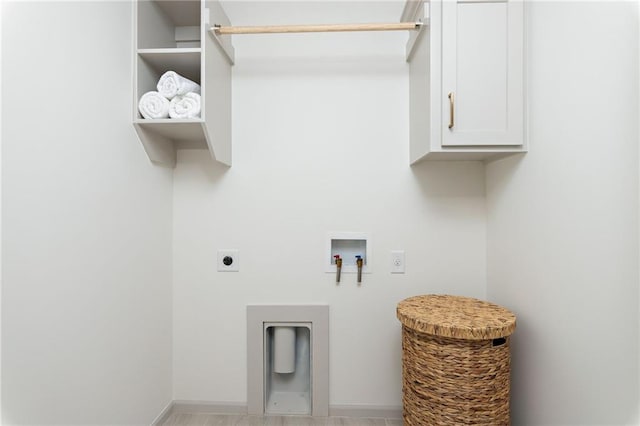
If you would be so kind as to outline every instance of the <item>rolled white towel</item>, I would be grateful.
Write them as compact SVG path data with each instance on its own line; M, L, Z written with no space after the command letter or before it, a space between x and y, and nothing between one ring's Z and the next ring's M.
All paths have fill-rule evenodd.
M173 71L166 71L160 78L157 84L157 89L160 94L170 100L179 95L183 95L189 92L194 92L199 94L201 90L200 85L180 75Z
M169 116L172 118L195 118L200 116L201 108L201 98L199 94L191 92L184 95L179 95L175 97L170 101L169 110Z
M147 119L156 119L167 118L169 117L170 103L164 96L155 91L151 91L142 95L139 102L139 110L143 117Z

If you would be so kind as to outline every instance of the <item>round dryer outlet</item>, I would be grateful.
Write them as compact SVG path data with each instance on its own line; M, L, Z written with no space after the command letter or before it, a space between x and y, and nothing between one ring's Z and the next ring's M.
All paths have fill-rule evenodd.
M218 250L217 259L217 270L220 272L235 272L239 271L239 250L235 249L222 249Z

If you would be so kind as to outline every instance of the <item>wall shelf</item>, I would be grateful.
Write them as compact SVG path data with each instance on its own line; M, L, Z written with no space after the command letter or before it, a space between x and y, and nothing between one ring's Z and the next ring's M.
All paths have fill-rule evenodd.
M203 129L204 121L197 119L190 120L168 119L150 120L140 119L134 121L134 125L144 128L156 133L177 141L195 141L202 140L205 136Z
M186 142L188 146L208 149L215 161L231 166L231 71L233 50L229 36L208 36L210 21L231 25L218 0L139 0L134 3L134 111L132 123L147 154L152 163L174 168L176 160L176 150ZM165 72L171 70L201 85L201 116L196 119L144 119L138 111L138 102L142 95L149 91L155 91L158 80ZM198 40L192 41L193 47L183 47L177 34L186 30L196 30Z
M187 78L196 81L200 81L201 63L201 57L202 49L198 48L161 48L159 49L138 49L138 56L160 75L168 69L173 70Z

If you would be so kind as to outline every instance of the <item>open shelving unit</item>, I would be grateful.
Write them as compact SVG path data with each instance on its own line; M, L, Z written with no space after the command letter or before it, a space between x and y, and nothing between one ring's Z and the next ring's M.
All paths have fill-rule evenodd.
M218 0L139 0L134 3L134 111L133 124L148 156L153 163L174 168L176 161L176 149L182 146L196 147L208 149L216 161L231 166L231 67L233 63L233 49L229 36L215 36L210 34L209 29L213 23L231 25ZM154 90L161 75L169 69L201 85L201 117L194 119L144 119L138 111L138 101L144 93ZM185 42L179 34L194 34L193 39Z

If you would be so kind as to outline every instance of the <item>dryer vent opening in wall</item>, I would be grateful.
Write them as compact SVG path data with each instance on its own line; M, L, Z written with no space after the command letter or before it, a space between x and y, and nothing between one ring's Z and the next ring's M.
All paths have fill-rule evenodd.
M264 323L264 330L264 408L265 414L286 414L311 415L311 323Z
M252 415L275 414L292 414L328 417L329 385L329 353L328 349L329 317L329 307L325 305L248 305L247 310L247 393L248 413Z

